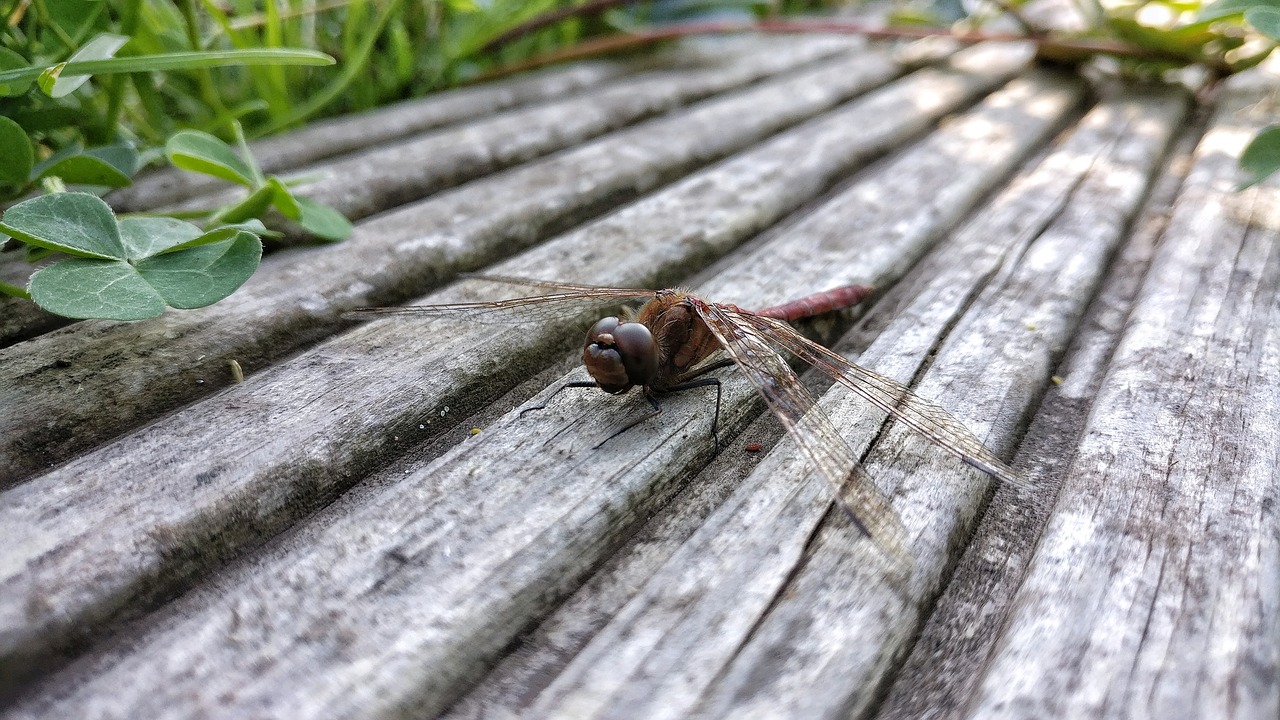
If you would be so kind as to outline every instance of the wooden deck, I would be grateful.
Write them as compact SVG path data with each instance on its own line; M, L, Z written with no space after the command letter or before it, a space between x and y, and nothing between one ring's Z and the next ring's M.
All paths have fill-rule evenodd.
M1025 46L918 47L911 53L840 37L773 37L688 44L652 66L598 63L503 81L320 126L259 146L267 166L325 177L305 190L358 220L355 237L337 246L284 245L226 302L141 323L61 322L5 303L0 369L0 718L334 717L1276 718L1280 711L1280 239L1274 186L1236 194L1235 156L1255 131L1280 117L1262 71L1233 79L1202 106L1179 87L1099 86L1034 66ZM512 410L584 371L575 367L585 317L514 327L391 319L359 325L341 317L355 306L471 299L503 288L455 277L472 270L619 286L689 285L708 298L758 307L845 283L872 283L881 291L860 320L847 313L809 327L861 363L944 405L1036 485L1033 490L997 487L843 391L821 401L909 528L917 563L904 580L839 512L742 378L725 371L719 453L708 439L709 398L694 392L670 398L661 416L600 443L646 406L640 398L565 391L541 412ZM121 210L208 203L221 190L160 172L110 199Z

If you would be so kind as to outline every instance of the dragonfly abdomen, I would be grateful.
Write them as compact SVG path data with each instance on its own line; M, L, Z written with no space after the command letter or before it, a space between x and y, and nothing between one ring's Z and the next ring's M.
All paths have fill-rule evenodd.
M790 302L753 312L758 315L788 321L793 321L815 316L854 306L866 299L874 290L872 286L852 285L813 294Z

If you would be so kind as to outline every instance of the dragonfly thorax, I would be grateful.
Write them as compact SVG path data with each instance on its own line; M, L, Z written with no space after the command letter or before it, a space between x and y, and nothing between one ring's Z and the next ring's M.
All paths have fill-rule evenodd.
M643 324L635 322L622 322L616 317L606 317L597 322L588 333L583 354L583 361L592 377L604 391L615 394L624 392L636 385L643 386L650 384L657 377L659 365L659 350L650 330Z

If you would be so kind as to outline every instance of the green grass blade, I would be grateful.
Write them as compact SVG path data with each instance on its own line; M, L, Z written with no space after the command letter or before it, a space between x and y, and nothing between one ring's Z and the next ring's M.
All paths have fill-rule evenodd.
M274 49L233 50L169 53L88 61L66 62L60 71L61 78L85 75L203 69L223 66L289 64L318 66L336 64L333 57L311 49ZM0 86L38 78L49 67L37 66L0 71Z
M388 21L398 9L402 0L391 0L384 8L374 25L363 39L357 54L347 59L340 75L326 87L310 96L307 101L297 106L288 114L277 118L266 127L260 130L259 135L266 135L303 120L315 113L334 100L358 77L362 77L368 64L371 52Z

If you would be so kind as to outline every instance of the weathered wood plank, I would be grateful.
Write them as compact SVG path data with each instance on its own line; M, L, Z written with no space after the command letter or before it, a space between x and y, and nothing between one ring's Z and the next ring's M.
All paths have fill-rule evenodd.
M293 132L250 142L250 150L264 171L274 173L366 148L382 145L437 128L486 116L515 107L555 99L606 83L636 69L624 63L590 62L493 83L447 91L365 112L317 121ZM106 199L117 212L133 212L157 208L225 187L222 183L206 176L165 168L142 175L129 187L107 194Z
M640 426L610 452L592 452L589 446L620 411L589 396L562 397L547 411L505 421L357 507L346 507L298 542L245 563L242 574L176 608L124 654L91 657L84 677L50 683L51 694L28 704L27 712L118 712L159 716L198 706L216 714L289 708L293 714L428 712L444 706L516 632L570 588L708 453L705 413L696 397L671 403L662 422ZM159 426L83 460L119 482L131 463L163 463L176 479L192 475L182 467L219 469L166 501L164 488L110 489L124 506L95 493L92 512L112 514L72 546L36 550L24 576L56 610L39 619L49 634L67 614L91 623L121 597L146 588L158 573L174 573L179 547L150 548L130 538L149 525L205 542L207 553L253 527L279 523L284 504L301 501L378 445L403 445L422 432L413 428L470 375L488 382L546 341L518 328L430 328L411 339L393 322L358 329L180 415L186 433ZM567 278L634 284L675 273L795 207L787 193L808 194L826 184L812 175L868 130L870 118L856 104L557 241L497 268L510 273L539 267ZM771 281L762 281L757 255L753 285L726 284L725 298L767 302L796 291L785 270L808 282L858 280L864 272L900 272L903 254L919 254L1046 137L1081 96L1078 84L1039 75L1009 86L905 155L917 163L897 162L876 179L896 191L876 202L879 232L848 253L884 271L849 270L793 249L794 262L767 262ZM91 549L129 546L122 558L96 556L95 600L78 581L58 591ZM64 483L34 491L45 477L5 494L30 502L17 516L27 522ZM726 425L739 425L750 394L738 382L727 388ZM219 435L220 448L178 449L174 441L199 435ZM282 436L275 441L238 428L267 422ZM904 219L897 201L914 193L923 209ZM787 242L808 250L813 237L797 232ZM830 246L849 233L844 223L827 232ZM65 490L53 501L91 509ZM875 183L867 181L853 197L875 196ZM228 667L251 668L252 677L227 674ZM954 148L971 143L957 169ZM865 201L845 204L868 213ZM735 213L740 206L766 215ZM210 520L223 524L214 538Z
M28 301L4 295L0 297L0 349L14 343L74 322L43 311ZM0 281L19 286L24 286L35 268L25 260L26 254L23 249L0 253Z
M619 71L585 69L508 86L468 89L455 96L431 98L365 116L338 119L254 145L264 150L268 170L297 168L320 157L332 157L357 147L378 147L400 138L400 148L342 159L296 171L303 176L332 172L336 177L311 189L343 187L363 197L383 192L374 202L383 208L402 198L414 199L430 192L405 185L406 181L434 183L433 188L454 184L531 156L569 147L577 141L687 102L791 71L859 45L848 37L814 37L802 43L778 44L778 38L740 38L725 45L716 62L707 62L707 53L688 49L673 53L668 64L686 68L631 81L634 97L621 88L606 89L589 99L563 99L519 112L498 115L479 128L476 124L414 138L405 134L422 124L428 127L462 115L489 105L529 99L585 84L598 84ZM199 197L195 207L231 184L192 173L169 170L150 174L131 187L108 196L117 210L145 210L190 197ZM0 298L0 347L69 324L22 302ZM833 94L857 80L865 91L872 76L888 61L884 55L870 60L868 69L847 71L832 83ZM9 283L24 284L33 270L17 257L0 257L0 275ZM444 146L448 149L418 157L402 151L404 142ZM364 171L378 175L375 184L357 180ZM572 115L579 124L568 127L559 115ZM801 119L808 102L802 101L795 117ZM766 109L765 125L778 119ZM414 108L424 110L420 117L414 115ZM220 196L228 200L237 190ZM712 154L717 144L707 143Z
M337 388L316 378L280 377L267 389L250 382L214 405L200 406L145 431L126 444L107 448L0 499L0 514L22 524L31 522L26 550L13 556L5 574L6 617L25 619L24 636L9 636L13 654L45 653L59 643L36 639L95 624L89 618L105 616L197 570L191 558L223 554L286 522L347 485L394 439L402 423L406 442L432 433L416 429L422 414L431 416L445 406L459 407L464 396L490 392L499 377L487 371L492 359L480 357L472 369L451 375L447 368L468 363L473 354L441 347L423 357L414 351L380 362L363 347L350 348L351 364L367 371L382 367L402 390L394 395L409 403L389 415L374 406L391 398L339 367L313 369L338 375ZM1011 55L969 54L984 70L973 74L926 70L898 88L871 97L809 127L803 128L549 247L541 262L579 268L576 256L594 254L601 274L624 258L670 242L668 256L636 271L673 273L712 249L698 236L705 235L724 250L802 202L870 156L902 140L902 130L926 126L930 114L940 114L991 87L1023 62L1017 52ZM274 318L308 302L309 293L291 294L288 287L352 269L351 259L327 251L329 265L264 276L275 279L241 317L221 327L222 340L230 344L259 318ZM117 326L117 353L142 347L139 358L162 352L178 358L195 352L180 342L200 326L189 326L170 340L164 330L148 334L160 349L149 350L134 326ZM505 375L512 379L558 342L552 336L521 353L500 343L457 340L459 347L517 360ZM79 596L79 580L63 575L81 560L99 569L95 590ZM193 495L184 481L160 488L149 481L151 467L164 466L177 478L202 479ZM721 133L728 113L743 114L748 94L700 120ZM934 99L915 120L901 115L923 91ZM146 527L160 528L148 553L131 552ZM267 490L266 505L248 512L239 502ZM249 290L206 312L225 312L255 293ZM400 367L416 367L429 378L421 386L408 379ZM393 272L404 255L368 259ZM75 506L96 518L65 525ZM50 611L26 617L24 596ZM54 599L65 591L76 596L76 611ZM656 140L677 147L675 124ZM122 565L116 567L101 548L117 548ZM108 375L114 366L106 357L92 364ZM600 249L599 237L631 240ZM354 439L366 429L359 417L383 429ZM171 331L186 314L157 322ZM329 447L332 431L352 444ZM340 284L332 291L341 301L351 289ZM101 484L83 481L85 471L103 479ZM258 429L265 420L276 429L266 436ZM998 57L1007 58L1003 70L991 67ZM36 506L62 509L47 517ZM617 165L608 154L597 167ZM289 396L294 399L277 408L270 405ZM98 344L72 346L89 352ZM218 436L217 444L199 439Z
M532 714L604 717L678 717L690 713L718 717L828 717L862 713L876 697L895 656L903 653L981 503L987 479L932 450L899 426L891 426L872 448L865 465L892 494L894 505L911 533L917 555L916 571L906 583L840 514L824 524L830 502L784 439L730 499L537 699ZM998 449L1007 451L1085 306L1103 264L1144 195L1144 178L1154 170L1189 101L1182 93L1110 100L1091 111L1069 143L956 239L962 257L952 258L924 288L912 288L914 300L860 358L874 369L906 382L933 353L918 390L951 410ZM864 448L881 418L841 392L828 395L829 413ZM952 273L971 273L969 283L959 281Z
M0 302L0 348L25 340L70 324L75 321L43 311L28 301L10 297L1 297ZM25 282L24 278L19 282Z
M400 170L412 177L430 176L442 188L539 154L568 147L583 139L684 103L788 72L858 46L850 37L814 37L803 43L778 44L779 38L742 37L724 44L713 63L705 50L681 46L659 65L684 68L630 81L639 93L629 104L618 97L627 95L621 88L603 89L604 102L560 97L572 89L596 86L623 73L624 66L602 63L493 86L470 88L356 116L339 118L254 144L267 171L295 170L297 176L336 175L327 187L339 187L346 182L361 197L399 186L397 193L375 201L383 207L400 198L430 194L405 185ZM198 174L169 169L146 174L131 187L112 193L107 198L118 212L147 210L193 198L184 208L208 206L215 195L225 201L240 191L229 183ZM0 298L0 344L7 344L68 323ZM448 146L449 151L425 153L425 158L385 148L380 154L370 152L319 165L313 163L361 149L376 150L399 141ZM0 275L10 282L23 285L33 270L17 257L0 258ZM464 127L423 136L423 132L444 123L490 116L488 131L474 123ZM556 99L558 103L536 105L522 114L498 113L501 108L540 99ZM560 113L584 119L584 123L570 129L561 120L544 127L536 124ZM357 180L360 172L376 172L379 180L373 185ZM492 167L462 161L477 154L485 157ZM512 132L522 117L528 122L521 133ZM17 309L13 317L4 316L5 304ZM585 113L574 104L585 102L592 110ZM681 80L663 84L661 77ZM604 124L590 127L591 120Z
M1191 155L1205 127L1199 121L1184 129L1142 215L1116 261L1110 263L1109 276L1092 304L1057 373L1062 384L1050 387L1012 463L1036 483L1033 490L998 487L945 590L930 613L929 620L903 666L895 672L891 692L876 714L884 720L919 720L959 717L984 673L1002 625L1060 487L1062 469L1072 455L1156 245L1167 224L1169 211L1191 164Z
M286 251L264 260L262 269L231 297L214 306L137 323L90 322L0 351L0 360L10 372L0 386L0 488L231 382L226 366L234 358L248 373L346 326L338 313L359 306L400 302L444 282L460 270L473 270L513 253L584 217L749 145L889 80L903 70L883 52L858 52L840 60L645 123L574 150L506 172L358 225L354 236L344 245ZM951 68L929 69L866 99L863 109L866 135L806 167L816 173L794 192L782 188L781 202L799 203L834 179L922 131L937 118L1001 82L1026 61L1026 53L984 50L962 53ZM931 98L915 109L918 93Z
M981 686L966 714L982 718L1048 716L1274 718L1280 713L1280 519L1277 515L1280 469L1280 253L1276 230L1251 224L1252 203L1271 203L1275 188L1234 198L1235 158L1255 131L1275 118L1259 114L1256 102L1265 95L1246 85L1227 95L1201 144L1075 453L1062 470L1063 485Z
M617 551L535 628L522 633L506 654L457 702L441 716L441 720L483 720L518 715L562 671L564 667L634 596L637 592L739 486L760 458L784 432L773 416L765 412L728 443L729 433L721 432L722 449L713 462L685 483L666 505L633 534ZM742 446L757 441L762 449L748 452Z
M726 62L708 67L653 71L629 77L566 99L477 118L466 124L408 138L379 148L301 167L281 175L287 179L312 179L296 187L296 193L329 205L354 221L411 202L478 177L569 147L637 122L774 75L779 75L858 44L849 38L817 36L809 42L784 45L771 52L749 52L729 55ZM247 190L234 186L225 192L205 194L174 206L181 210L205 209L244 198Z

